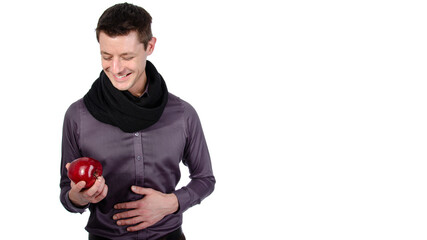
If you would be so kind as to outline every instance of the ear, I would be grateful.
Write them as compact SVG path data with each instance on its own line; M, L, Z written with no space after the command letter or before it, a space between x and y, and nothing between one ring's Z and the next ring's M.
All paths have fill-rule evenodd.
M154 37L152 37L150 41L147 43L147 47L146 49L147 55L151 55L153 52L155 47L156 41L157 39Z

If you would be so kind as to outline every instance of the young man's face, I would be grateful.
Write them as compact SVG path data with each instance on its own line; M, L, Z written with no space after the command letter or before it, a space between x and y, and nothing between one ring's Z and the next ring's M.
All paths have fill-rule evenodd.
M147 78L145 73L146 61L147 57L153 52L156 40L154 37L147 45L147 49L144 48L144 44L140 42L136 31L131 31L128 35L122 36L110 37L102 31L99 36L99 41L101 53L102 66L104 71L116 89L123 91L127 90L135 96L140 96L144 92Z

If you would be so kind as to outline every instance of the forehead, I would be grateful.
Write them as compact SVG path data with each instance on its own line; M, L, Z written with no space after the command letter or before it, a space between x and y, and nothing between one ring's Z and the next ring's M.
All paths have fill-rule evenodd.
M140 42L137 34L135 31L131 31L130 33L126 35L116 36L112 37L103 32L100 33L99 37L99 41L101 52L104 52L112 54L116 54L116 53L120 54L124 52L138 52L144 45Z

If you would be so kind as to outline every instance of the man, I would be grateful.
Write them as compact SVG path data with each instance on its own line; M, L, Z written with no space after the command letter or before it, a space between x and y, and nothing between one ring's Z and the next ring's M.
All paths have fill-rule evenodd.
M200 122L196 112L188 103L168 92L165 82L152 63L146 60L153 52L156 41L151 32L151 16L143 8L125 3L112 6L102 14L97 25L96 34L99 43L103 70L86 95L69 107L64 118L60 185L61 189L60 199L64 207L71 212L83 213L87 209L91 210L86 229L89 233L89 239L185 239L181 229L183 212L192 206L198 204L214 190L215 180L213 174L208 150ZM88 189L84 189L85 182L71 182L66 175L70 162L82 156L98 159L103 166L103 176L99 177L94 185ZM189 168L191 180L187 186L177 190L175 188L180 178L179 164L181 160Z

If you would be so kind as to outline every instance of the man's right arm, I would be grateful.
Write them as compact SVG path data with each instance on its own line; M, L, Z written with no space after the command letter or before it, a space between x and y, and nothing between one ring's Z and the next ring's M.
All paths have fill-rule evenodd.
M63 125L62 144L60 172L61 173L60 184L61 191L60 194L60 200L63 205L68 211L73 212L83 213L88 206L89 205L82 206L78 206L72 203L69 197L69 195L71 188L71 182L67 175L68 171L67 170L66 165L72 161L77 158L82 157L80 152L78 143L79 135L79 126L78 124L80 117L78 106L78 102L71 105L68 109L65 115Z

